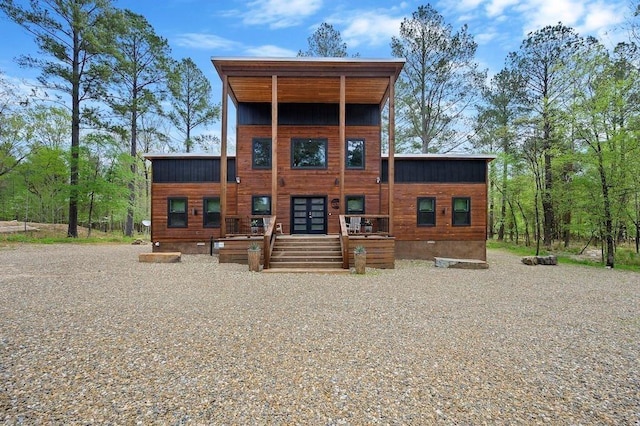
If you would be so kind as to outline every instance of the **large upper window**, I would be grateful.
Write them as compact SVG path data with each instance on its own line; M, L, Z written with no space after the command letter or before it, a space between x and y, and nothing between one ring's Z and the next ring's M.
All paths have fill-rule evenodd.
M187 227L187 198L182 197L178 198L177 197L173 198L168 198L168 210L167 227Z
M291 167L293 168L322 169L327 168L327 139L291 139Z
M457 226L471 225L470 205L470 198L466 197L458 197L452 199L453 208L452 217L452 225Z
M271 196L252 196L252 215L271 215Z
M203 227L220 227L221 216L220 215L220 197L211 197L209 198L203 198L203 207L204 211L203 218Z
M271 169L271 149L271 139L265 138L254 138L252 144L252 167L255 169Z
M346 214L352 215L355 214L365 214L365 196L352 196L350 195L345 197L346 210Z
M346 168L351 169L365 169L365 143L364 139L348 139L346 142Z
M418 226L435 226L435 217L436 199L433 197L419 197L417 200L417 222Z

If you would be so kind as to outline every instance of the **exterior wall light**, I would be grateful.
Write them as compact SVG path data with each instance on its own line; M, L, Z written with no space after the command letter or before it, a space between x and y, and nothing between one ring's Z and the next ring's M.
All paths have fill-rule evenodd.
M241 182L241 178L238 176L237 175L235 179L237 184L240 184Z

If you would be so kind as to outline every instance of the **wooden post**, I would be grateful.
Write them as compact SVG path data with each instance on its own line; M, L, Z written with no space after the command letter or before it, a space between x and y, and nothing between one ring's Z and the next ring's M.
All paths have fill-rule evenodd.
M228 76L225 74L223 78L222 93L221 143L220 168L220 186L221 190L220 195L221 220L220 229L220 236L225 238L226 232L227 198L227 178L228 174L227 163L227 132L228 110Z
M271 165L272 169L271 192L271 215L277 215L278 180L278 164L277 160L278 130L278 80L277 75L272 75L272 99L271 106L272 124L271 122L272 130Z
M394 88L395 84L395 78L392 74L389 81L389 115L388 132L389 138L388 161L388 193L389 218L388 231L390 236L393 236L394 210L394 186L395 166L394 162L395 148L395 101L394 103L395 92Z
M346 79L345 75L340 75L340 89L339 112L339 122L340 164L340 175L339 177L340 183L339 187L340 199L339 203L340 207L340 214L346 214L345 197L345 177L346 155L346 111Z

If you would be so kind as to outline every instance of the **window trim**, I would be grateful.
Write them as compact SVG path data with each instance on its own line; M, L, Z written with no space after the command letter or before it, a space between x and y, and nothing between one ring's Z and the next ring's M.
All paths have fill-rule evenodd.
M203 228L221 228L221 204L219 196L209 196L207 197L203 197L203 206L202 210L203 222ZM220 210L218 213L218 220L217 224L213 223L207 223L207 216L209 213L207 212L208 202L211 200L217 200Z
M268 138L254 137L252 140L252 169L263 170L268 170L272 169L272 139ZM255 150L256 143L265 143L266 141L269 145L268 165L256 165L256 161Z
M328 138L291 138L290 149L290 163L291 169L295 170L299 170L328 169ZM294 157L295 145L299 143L303 143L306 141L311 141L322 142L324 151L324 164L320 166L294 166Z
M271 195L252 195L251 204L251 213L252 215L261 216L271 216L271 204L272 198L271 200ZM266 212L257 212L255 209L255 203L256 199L261 198L265 198L265 196L268 200L268 211Z
M167 197L167 228L188 228L188 197L177 196L175 197ZM172 212L171 209L173 201L184 201L185 208L184 212ZM184 225L178 225L172 224L172 218L176 215L184 215Z
M347 138L345 142L345 168L351 170L365 170L366 166L366 145L365 138ZM362 165L356 166L349 166L349 142L362 142Z
M471 226L471 197L452 197L452 204L451 208L452 212L452 226ZM466 200L467 204L467 209L463 211L456 211L455 205L457 200ZM456 223L456 213L465 213L466 217L464 223Z
M366 199L365 195L361 194L362 195L345 195L345 214L350 215L364 215L366 211ZM362 199L362 211L354 212L350 212L349 209L349 199Z
M418 227L432 227L436 226L437 219L436 218L437 202L436 197L432 196L427 196L423 197L417 197L416 210L416 221ZM421 222L420 217L421 213L429 213L429 212L422 212L420 209L420 204L422 200L432 200L433 204L433 210L430 212L433 215L433 219L432 223Z

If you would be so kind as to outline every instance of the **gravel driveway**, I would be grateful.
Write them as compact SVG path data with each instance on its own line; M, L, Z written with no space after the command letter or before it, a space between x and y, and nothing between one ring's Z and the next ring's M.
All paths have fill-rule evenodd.
M489 250L489 270L454 270L434 268L431 261L398 261L395 270L369 270L366 275L274 274L249 273L246 265L218 264L215 257L186 254L178 264L138 264L137 255L151 247L122 245L13 245L0 248L0 421L8 424L95 423L126 424L483 424L640 424L640 274L579 266L524 266L515 255Z

